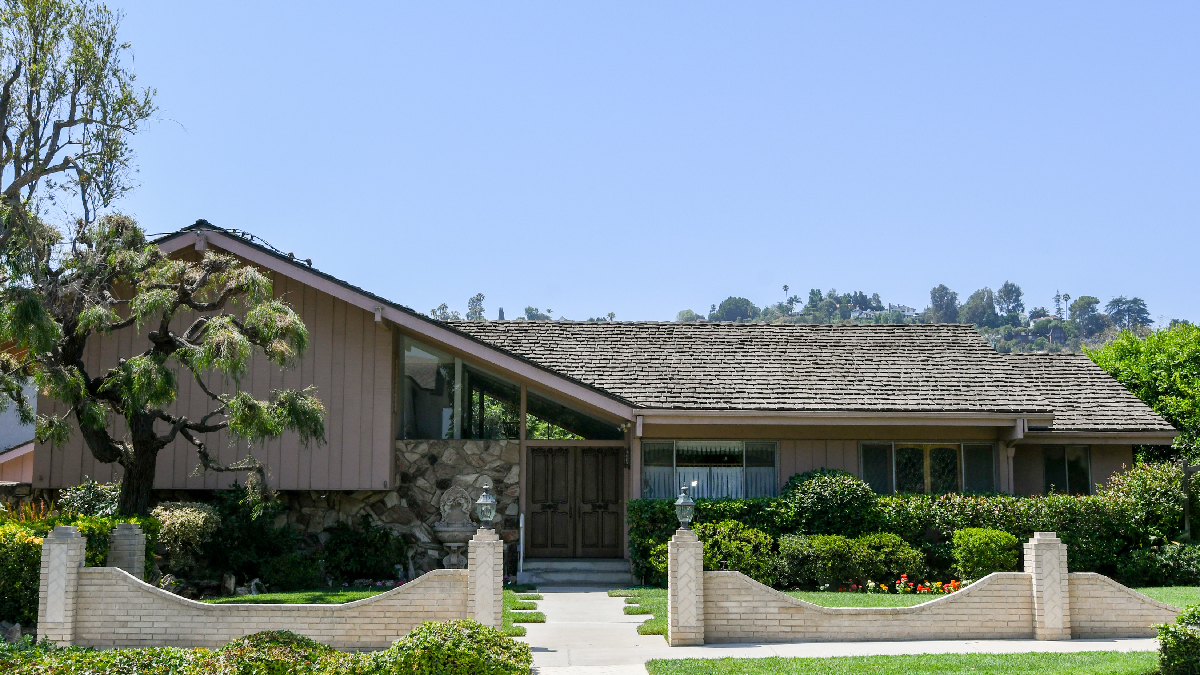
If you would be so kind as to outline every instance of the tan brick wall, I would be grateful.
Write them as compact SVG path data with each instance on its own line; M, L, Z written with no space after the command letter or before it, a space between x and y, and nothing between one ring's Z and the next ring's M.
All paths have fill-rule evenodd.
M1023 573L995 573L954 594L940 597L918 606L902 608L824 608L792 597L761 584L737 572L704 572L705 643L738 642L833 641L1033 638L1032 577Z
M1071 613L1071 635L1075 638L1151 637L1157 635L1152 624L1173 622L1182 609L1152 599L1099 574L1093 573L1069 573L1069 586Z
M340 649L383 649L424 621L447 621L467 617L467 570L434 570L392 591L344 605L288 605L208 604L185 599L144 583L117 568L80 568L74 618L75 645L99 647L145 647L149 646L218 647L238 637L266 630L289 630Z

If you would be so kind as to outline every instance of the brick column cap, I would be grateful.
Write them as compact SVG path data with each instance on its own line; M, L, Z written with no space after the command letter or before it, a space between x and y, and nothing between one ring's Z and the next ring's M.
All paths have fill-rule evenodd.
M74 526L69 526L59 525L54 527L52 531L47 535L46 539L78 539L83 537L78 533L78 528Z
M676 532L672 539L673 541L680 542L695 542L699 541L697 536L693 530L680 528Z

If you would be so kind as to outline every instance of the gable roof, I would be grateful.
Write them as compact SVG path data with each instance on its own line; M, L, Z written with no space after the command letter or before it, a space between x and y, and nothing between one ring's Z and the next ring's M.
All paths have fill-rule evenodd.
M649 409L959 413L1045 413L1051 411L1044 398L1029 390L1025 379L969 325L827 325L645 322L597 322L455 321L448 324L483 341Z
M1054 412L1053 430L1057 432L1174 432L1175 428L1084 354L1068 354L1024 353L1004 355L1025 376L1030 389L1051 406Z

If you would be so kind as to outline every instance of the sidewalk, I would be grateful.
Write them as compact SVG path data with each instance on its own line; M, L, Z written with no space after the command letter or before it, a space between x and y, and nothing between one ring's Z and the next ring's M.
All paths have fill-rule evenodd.
M844 642L706 645L695 647L669 647L662 636L638 635L635 628L648 616L623 614L624 598L609 598L603 589L543 587L539 591L545 599L537 603L547 619L546 624L525 624L528 636L521 638L533 648L534 672L538 675L645 675L644 662L653 659L752 657L818 657L950 653L1005 653L1105 651L1154 651L1158 647L1155 639L1115 639L1062 641L1002 640L873 642Z

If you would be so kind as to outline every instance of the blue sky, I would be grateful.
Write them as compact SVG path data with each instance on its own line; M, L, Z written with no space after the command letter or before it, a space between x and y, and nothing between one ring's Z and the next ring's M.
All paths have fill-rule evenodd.
M670 319L683 307L703 311L732 293L763 304L812 287L879 292L886 301L925 307L930 287L943 282L961 294L1013 280L1025 288L1027 305L1050 305L1053 293L1141 296L1155 317L1200 319L1195 269L1200 208L1200 3L867 2L227 3L203 3L119 2L141 82L158 88L161 117L137 142L141 186L120 205L152 232L170 231L203 217L220 226L246 229L340 277L424 312L443 302L463 312L468 297L482 291L489 318L502 306L510 318L530 304L576 320L615 311L619 319Z

